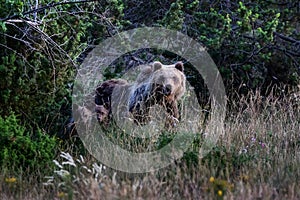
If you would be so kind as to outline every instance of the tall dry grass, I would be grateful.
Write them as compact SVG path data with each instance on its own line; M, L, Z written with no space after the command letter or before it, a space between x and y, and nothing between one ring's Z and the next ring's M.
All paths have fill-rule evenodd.
M278 98L261 96L257 93L242 97L230 105L231 109L228 113L225 124L225 134L220 137L215 147L204 158L198 158L199 144L201 137L195 140L191 148L187 151L182 159L177 161L166 168L151 173L139 174L128 174L105 167L89 156L84 157L76 155L72 152L62 153L56 162L56 168L47 177L31 178L40 175L35 173L27 174L13 175L17 180L9 180L9 173L2 170L0 177L0 199L128 199L300 199L300 110L299 99L289 96Z

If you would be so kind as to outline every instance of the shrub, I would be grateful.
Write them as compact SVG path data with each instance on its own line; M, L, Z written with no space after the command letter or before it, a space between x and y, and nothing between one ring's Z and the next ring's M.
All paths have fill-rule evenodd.
M117 0L109 2L103 1L98 3L86 2L77 3L72 1L62 2L43 0L37 6L31 2L25 3L21 1L6 1L0 9L0 45L2 49L0 53L0 76L2 79L0 82L0 116L8 116L11 111L17 114L26 114L26 118L19 118L22 122L26 121L26 125L30 125L37 124L51 134L58 132L64 122L70 116L71 104L71 91L74 78L76 74L76 67L84 58L88 44L92 45L98 43L106 37L108 25L110 35L115 23L119 26L122 25L118 22L122 12L122 2Z
M11 114L5 118L0 117L0 166L11 170L16 169L24 169L39 170L43 171L51 166L56 153L55 149L56 145L56 141L55 138L51 137L44 133L39 129L35 131L30 131L21 125L15 114Z

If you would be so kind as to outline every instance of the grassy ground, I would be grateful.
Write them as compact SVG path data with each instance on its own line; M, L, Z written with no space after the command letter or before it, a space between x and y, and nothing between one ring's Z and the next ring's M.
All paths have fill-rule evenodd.
M241 98L239 102L232 105L234 111L227 115L225 126L225 134L219 138L217 145L203 158L199 159L197 155L199 148L196 139L195 143L182 159L161 170L150 173L140 174L128 174L107 168L98 163L91 156L87 155L82 157L72 150L68 150L57 158L55 169L49 171L46 177L40 172L28 172L24 169L16 174L3 167L0 176L0 199L7 199L300 199L300 120L299 101L287 97L280 100L262 97L256 94L252 94L246 98Z

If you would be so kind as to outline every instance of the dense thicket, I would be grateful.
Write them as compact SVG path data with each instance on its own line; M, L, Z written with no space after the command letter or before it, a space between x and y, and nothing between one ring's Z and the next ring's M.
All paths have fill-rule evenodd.
M45 0L35 1L1 1L0 16L0 77L0 112L1 116L8 116L14 112L27 125L41 128L51 134L57 134L70 114L72 82L76 74L76 68L91 49L101 41L122 31L138 27L149 26L155 26L178 30L201 43L205 46L219 68L225 82L229 94L235 91L242 93L261 87L265 93L270 85L296 85L299 80L300 69L299 65L300 47L299 3L295 1L260 1L194 0L158 1L154 0L142 1L138 0L84 1L77 1L64 2ZM136 53L134 58L129 56L124 62L128 64L131 58L135 63L137 57L145 63L154 59Z

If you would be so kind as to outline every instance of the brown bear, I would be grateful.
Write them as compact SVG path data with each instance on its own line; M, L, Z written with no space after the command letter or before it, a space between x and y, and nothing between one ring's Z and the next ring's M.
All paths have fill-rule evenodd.
M179 114L178 109L177 102L182 96L185 92L185 88L186 78L183 72L184 71L183 62L178 62L173 65L164 65L159 62L155 62L150 66L144 66L137 78L136 82L131 90L131 94L129 98L128 105L129 112L132 113L135 122L139 124L144 124L149 122L150 118L149 113L151 106L158 104L164 107L168 113L167 126L174 126L179 119Z
M103 105L97 105L96 103L95 109L97 121L101 123L106 126L109 124L110 118L110 110L112 109L108 108L107 108Z
M159 105L163 107L167 114L166 127L175 126L179 119L179 114L177 102L182 97L185 92L186 77L183 73L184 69L182 61L172 65L164 65L159 62L155 62L148 66L143 66L134 83L130 84L123 80L120 82L114 80L110 80L103 83L97 89L98 100L94 102L98 105L102 105L111 113L112 105L115 110L114 115L120 116L127 115L125 118L132 118L135 124L144 125L151 120L150 112L150 108L156 105ZM111 100L113 100L113 105L111 104Z
M114 89L117 85L121 86L122 85L126 85L129 83L125 80L121 79L111 79L113 80L109 80L105 81L99 85L96 89L95 101L96 107L95 105L95 110L98 122L99 122L107 126L109 123L111 119L111 99L112 93Z

